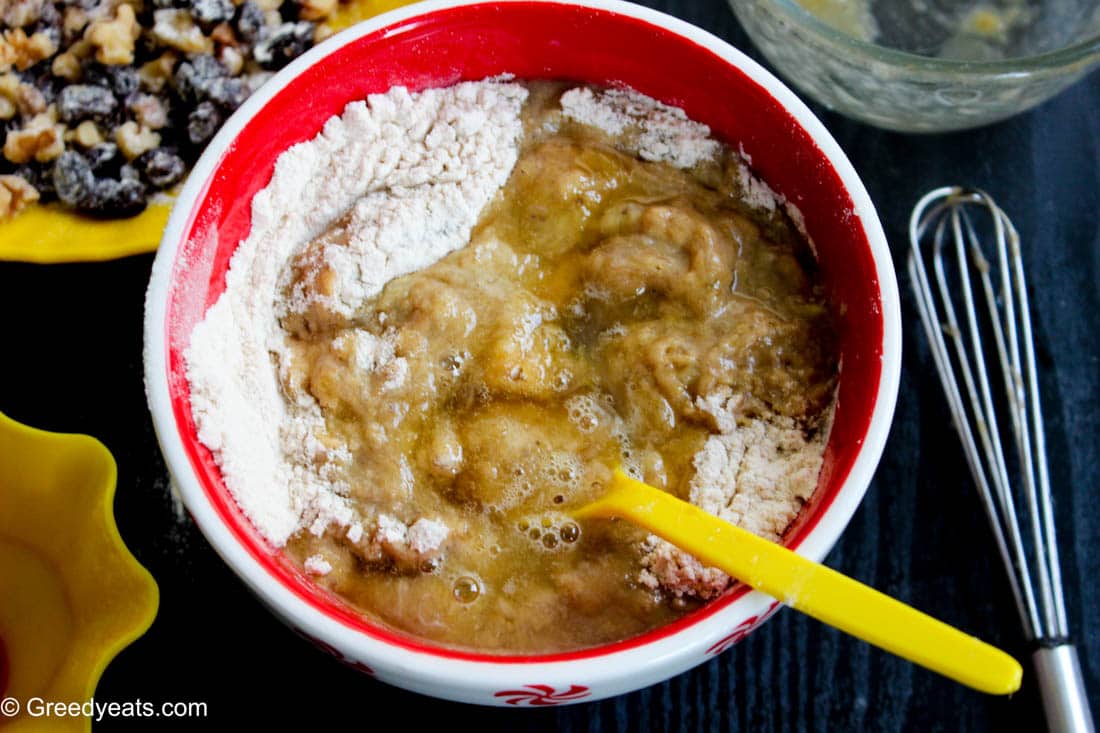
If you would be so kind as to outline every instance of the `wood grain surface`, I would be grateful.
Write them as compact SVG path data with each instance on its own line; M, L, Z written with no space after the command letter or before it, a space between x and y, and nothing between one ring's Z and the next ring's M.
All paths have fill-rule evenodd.
M408 731L582 730L587 731L916 731L1043 730L1041 712L1027 663L1024 689L1010 700L982 696L877 651L786 610L720 657L664 684L608 701L535 711L479 708L442 702L385 686L338 664L289 632L250 595L186 519L175 516L142 389L142 302L152 257L142 256L108 263L52 266L0 263L0 310L5 316L0 365L0 411L39 428L95 434L112 450L120 466L116 505L122 536L161 585L161 612L149 633L121 654L104 675L96 697L102 701L206 701L209 718L179 723L115 719L94 725L95 731L227 728L238 721L248 730L304 724L309 731L384 730L396 724ZM973 132L921 137L881 132L817 109L861 173L878 208L901 272L909 208L926 189L949 183L982 186L1000 202L1022 233L1030 284L1069 613L1095 709L1100 712L1100 517L1096 509L1100 453L1100 76L1094 74L1039 109L1007 122ZM827 560L830 565L1025 658L1028 653L990 533L962 458L919 327L907 278L900 275L905 333L901 391L894 428L874 482L847 532ZM710 30L757 57L723 0L671 0L654 6Z

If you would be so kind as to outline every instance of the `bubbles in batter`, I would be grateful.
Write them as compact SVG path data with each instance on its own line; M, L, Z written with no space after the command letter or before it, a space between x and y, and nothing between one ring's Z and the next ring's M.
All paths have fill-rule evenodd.
M479 582L475 578L468 576L462 576L455 581L453 588L453 596L458 602L466 604L472 603L477 600L481 593L481 588Z
M547 550L559 550L578 541L581 534L580 526L567 515L556 513L547 513L537 516L524 518L519 521L516 526L519 531L524 534L535 544L536 548Z

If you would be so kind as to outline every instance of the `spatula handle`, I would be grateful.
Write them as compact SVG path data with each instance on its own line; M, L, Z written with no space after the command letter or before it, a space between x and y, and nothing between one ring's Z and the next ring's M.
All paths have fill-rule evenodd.
M699 559L703 564L714 567L804 613L856 637L980 691L995 694L1009 694L1019 689L1023 670L1017 661L1006 653L848 577L735 526L669 494L632 479L617 470L615 481L603 498L577 512L577 517L608 516L622 517L644 527Z

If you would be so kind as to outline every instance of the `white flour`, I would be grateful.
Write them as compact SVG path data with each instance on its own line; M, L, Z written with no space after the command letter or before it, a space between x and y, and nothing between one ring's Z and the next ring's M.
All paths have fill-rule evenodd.
M669 106L632 90L616 89L594 90L587 88L575 88L562 95L561 104L564 115L579 122L597 127L614 136L620 136L628 149L635 150L641 159L668 163L680 168L689 168L706 158L714 156L720 149L719 143L711 138L708 126L689 120L683 110Z
M316 576L322 576L326 575L332 571L332 566L321 554L316 554L307 558L304 563L304 567L307 572Z
M286 405L272 360L287 359L287 337L279 325L275 305L280 277L287 259L350 210L350 246L330 252L338 280L331 308L346 311L357 300L376 294L389 279L425 267L465 244L481 210L504 183L517 158L517 142L522 129L519 114L527 90L516 84L479 82L410 95L403 87L348 105L341 116L330 119L316 139L292 147L279 157L270 183L253 200L251 233L235 252L226 279L226 290L195 330L186 355L192 403L200 440L212 450L230 491L255 527L276 547L301 528L352 523L355 518L338 478L340 465L351 458L347 449L321 445L315 437L324 421L315 402Z
M813 439L808 441L792 419L775 416L765 419L739 419L728 396L711 395L704 408L716 416L720 433L709 437L692 461L697 473L689 483L689 500L712 514L772 541L778 541L786 528L815 490L829 431L829 419ZM677 596L692 595L706 599L716 597L730 585L731 579L718 569L704 567L698 560L655 536L650 536L645 543L640 581L652 590L661 587Z
M302 528L319 535L336 524L365 557L419 558L431 555L446 539L449 527L427 516L407 524L387 515L359 517L339 476L352 455L346 447L322 442L324 420L318 405L307 395L290 405L280 384L290 359L288 336L280 327L279 316L318 307L331 316L349 317L392 278L424 268L467 243L478 216L506 180L517 159L525 88L516 84L488 80L410 95L402 87L347 106L342 116L328 121L319 137L288 149L278 160L271 182L253 201L252 231L233 256L224 293L195 330L186 356L198 436L214 454L230 491L255 527L277 548ZM695 457L690 499L715 515L776 540L815 487L827 430L809 443L790 421L736 419L729 395L708 395L699 405L714 414L720 430ZM719 151L706 126L689 120L682 111L630 91L580 89L566 91L561 100L564 115L616 135L642 158L688 168ZM646 543L641 581L651 588L712 598L729 584L728 578L652 536ZM331 241L312 249L309 272L331 278L324 288L311 281L294 285L287 302L277 303L287 261L339 220ZM391 343L377 339L346 344L363 370L390 369L393 381L405 378ZM770 211L785 202L742 167L740 184L753 206ZM317 554L306 561L306 571L321 576L332 570L328 560Z

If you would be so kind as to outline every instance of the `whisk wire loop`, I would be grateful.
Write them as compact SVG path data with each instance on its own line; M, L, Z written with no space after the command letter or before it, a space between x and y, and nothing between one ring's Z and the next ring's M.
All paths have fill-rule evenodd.
M953 189L940 189L929 194L918 204L917 212L928 208L927 216L911 219L910 234L912 241L919 242L930 225L934 224L931 259L939 298L933 295L924 260L915 248L909 259L910 276L919 287L918 304L940 378L945 387L954 423L963 441L967 461L976 482L1002 559L1009 571L1009 581L1017 607L1031 639L1040 619L1033 587L1027 572L1028 564L1011 491L1003 450L996 428L997 424L970 282L968 252L959 205L962 200L971 200L969 192ZM957 285L950 283L944 253L949 238L953 243ZM954 304L959 298L967 317L965 332ZM965 388L966 403L959 389L959 376ZM958 298L953 293L956 287L961 291ZM950 350L944 338L951 340ZM964 199L948 198L949 194Z
M927 193L915 206L909 224L910 249L908 268L919 312L956 429L1001 555L1027 639L1039 645L1034 659L1051 730L1094 731L1075 649L1070 644L1055 527L1030 313L1018 232L1002 209L984 191L947 186ZM1007 410L1011 453L1005 449L989 364L1000 369L1005 398L1000 410Z

